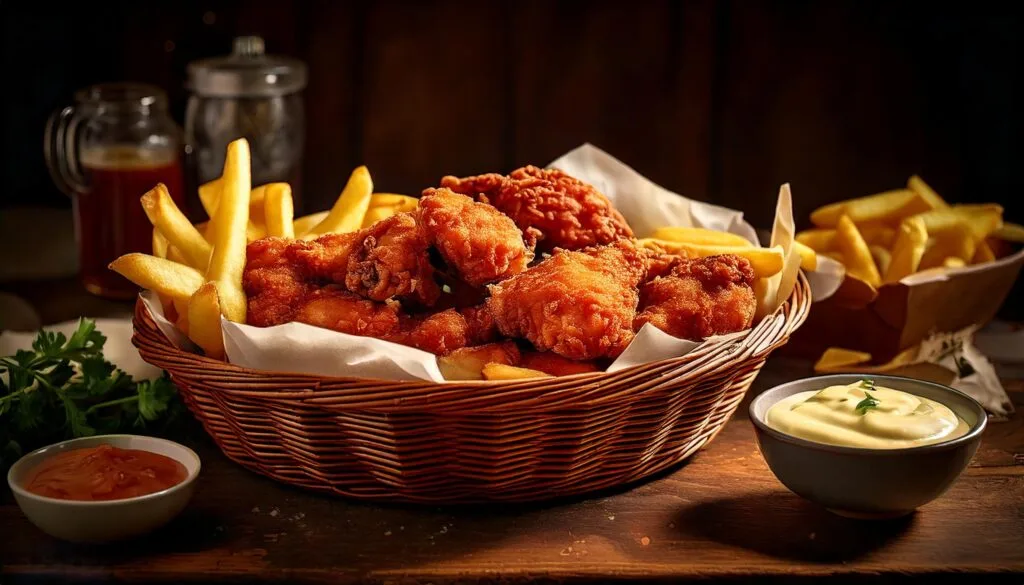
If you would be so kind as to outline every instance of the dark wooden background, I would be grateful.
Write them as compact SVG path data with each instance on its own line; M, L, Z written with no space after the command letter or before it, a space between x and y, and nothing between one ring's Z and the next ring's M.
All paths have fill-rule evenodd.
M951 201L999 200L1016 220L1022 220L1021 189L1021 12L1020 3L926 3L846 0L774 2L755 0L646 1L520 1L244 2L183 0L176 2L92 2L60 7L48 2L2 2L3 30L3 205L66 205L49 181L41 156L41 131L49 111L68 102L73 89L98 81L133 80L157 83L169 92L175 117L181 121L187 96L183 87L185 64L194 59L228 52L235 34L262 34L270 52L292 55L309 63L304 205L307 211L328 205L356 164L368 164L380 190L415 193L446 175L506 170L527 163L543 164L586 140L602 147L662 185L686 195L744 209L757 226L768 225L779 183L792 182L799 221L823 202L901 186L911 173L920 173Z

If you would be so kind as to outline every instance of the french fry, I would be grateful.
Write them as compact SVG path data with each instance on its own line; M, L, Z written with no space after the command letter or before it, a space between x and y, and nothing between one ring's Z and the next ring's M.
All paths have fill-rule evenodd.
M857 226L867 244L891 248L895 241L896 235L896 229L887 225L874 223L861 224Z
M180 210L174 202L164 185L160 183L141 197L141 202L146 214L153 226L160 230L164 237L182 253L189 265L200 271L206 270L210 260L211 246Z
M257 225L251 222L248 222L245 230L247 243L266 237L268 234L267 230L265 226Z
M395 215L400 212L398 207L391 207L383 206L368 209L361 226L363 228L368 227L382 220Z
M189 266L153 256L139 253L130 253L117 258L108 267L142 288L152 290L169 298L173 301L186 302L205 280L200 272Z
M234 322L244 323L246 316L246 296L242 288L242 278L246 260L246 227L248 223L249 200L251 184L249 147L246 139L239 139L229 143L222 179L221 197L212 221L214 244L206 279L216 282L221 310L225 317Z
M271 187L279 189L281 185L287 185L290 193L291 187L286 183L271 183L259 186L252 189L250 194L249 217L249 222L257 226L264 226L266 223L265 208L265 197Z
M188 303L187 312L189 324L188 337L203 350L207 357L215 359L224 359L224 348L220 320L222 312L218 292L218 286L214 281L203 283L192 296Z
M891 253L887 248L876 245L869 245L869 250L880 274L884 274L886 273L891 262Z
M970 261L974 258L977 246L970 227L965 223L961 223L930 238L919 265L919 271L943 266L946 258L951 257L958 257L965 263Z
M752 245L747 239L735 234L702 228L694 227L673 227L664 227L656 229L652 235L653 238L670 241L703 245L735 246L748 247Z
M894 283L918 270L928 239L928 233L923 219L919 216L913 216L902 221L893 248L890 263L884 279L886 283Z
M167 241L155 226L152 231L152 242L151 246L153 255L158 258L167 258L169 245ZM169 320L174 320L176 315L172 300L168 296L158 293L158 297L165 314Z
M160 232L158 228L154 227L152 231L152 240L151 247L153 255L160 258L167 258L167 251L169 244L167 240Z
M358 230L362 225L363 219L369 207L373 185L368 169L363 165L354 170L341 194L332 208L324 219L308 233L302 237L309 239L328 233L345 233Z
M833 250L835 246L836 236L836 229L815 228L798 232L795 236L796 241L820 253L824 253Z
M920 214L929 235L936 235L947 231L956 230L960 224L966 224L976 239L981 239L996 231L1003 226L1002 216L1003 208L996 204L971 204L967 205L955 205L951 207L936 209Z
M949 207L948 203L940 196L926 183L917 175L912 175L908 180L907 187L920 195L928 204L933 209L939 209Z
M650 238L645 238L640 240L641 245L655 249L660 248L670 253L679 254L689 257L703 257L727 254L742 256L750 262L756 277L762 278L771 276L781 271L783 267L784 257L781 245L773 248L759 248L752 245L746 247L692 244L683 242L675 242Z
M941 265L946 268L957 268L966 266L966 262L962 259L956 256L952 256L944 259Z
M492 362L485 365L482 370L482 375L485 380L512 380L534 378L547 378L554 377L540 371L497 363Z
M167 251L166 258L171 261L180 264L188 266L189 265L186 259L182 253L173 245L169 245Z
M405 195L386 193L376 193L371 196L369 207L371 209L379 207L393 207L398 209L398 212L405 212L412 211L418 208L418 199Z
M828 347L815 364L814 369L815 373L839 371L847 367L858 365L870 362L872 355L869 353L834 347Z
M221 179L218 178L203 184L198 187L198 193L201 204L208 217L213 217L220 197Z
M814 250L798 241L794 240L793 244L801 258L800 267L805 271L811 272L817 270L817 255Z
M175 316L173 320L177 329L186 335L188 335L189 331L188 308L189 302L183 299L175 299L171 302L174 309Z
M267 236L265 225L264 198L268 184L251 189L250 195L249 224L247 228L247 238L251 241ZM224 178L220 177L200 186L198 190L201 203L209 218L214 217L220 197ZM205 237L210 241L212 234L206 232Z
M295 236L300 238L309 233L312 228L322 222L324 218L328 215L328 211L324 211L304 216L296 219L293 222Z
M1024 243L1024 226L1013 223L1004 223L1001 227L993 231L991 236L1002 240L1018 243Z
M481 346L461 348L447 355L437 359L439 369L446 380L478 380L483 379L482 371L486 364L498 364L511 365L518 364L520 357L520 353L514 342L509 341L501 343L494 343Z
M266 220L266 230L268 236L291 238L295 238L293 218L294 213L293 202L290 185L286 183L275 183L265 186L264 213Z
M211 223L210 221L205 221L207 222L202 222L195 225L196 229L202 234L204 238L209 242L212 240L212 231L210 227Z
M927 201L917 193L909 189L901 189L839 202L824 206L811 213L811 220L815 226L825 228L836 227L841 217L846 214L853 223L877 222L884 223L894 223L908 216L927 211L932 208Z
M994 261L995 259L995 255L993 250L987 240L980 240L977 245L975 255L970 262L973 264L979 264Z
M837 226L837 247L843 254L846 264L847 272L857 277L876 288L881 285L881 278L867 244L850 218L844 214L839 220Z

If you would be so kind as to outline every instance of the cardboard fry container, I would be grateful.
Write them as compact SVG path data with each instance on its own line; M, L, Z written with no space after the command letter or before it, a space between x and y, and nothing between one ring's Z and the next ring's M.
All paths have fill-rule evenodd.
M888 361L902 350L916 345L933 334L958 331L972 325L982 326L992 320L1012 289L1024 262L1024 248L993 262L939 273L912 275L898 283L882 286L873 300L864 304L852 303L849 295L837 294L814 304L807 321L793 336L783 352L815 360L827 347L839 347L871 353L874 363Z

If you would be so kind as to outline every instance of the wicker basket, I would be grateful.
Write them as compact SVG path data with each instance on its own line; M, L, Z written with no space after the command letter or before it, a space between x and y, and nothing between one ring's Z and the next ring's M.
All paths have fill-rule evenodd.
M682 461L709 442L731 416L766 359L805 319L812 301L807 281L801 274L790 300L738 340L704 343L689 354L616 372L510 382L460 382L441 385L424 381L388 381L352 378L331 378L245 369L179 350L159 331L141 301L136 305L133 341L146 361L169 372L191 410L227 456L247 468L288 484L357 498L428 503L516 502L540 500L592 491L638 480Z

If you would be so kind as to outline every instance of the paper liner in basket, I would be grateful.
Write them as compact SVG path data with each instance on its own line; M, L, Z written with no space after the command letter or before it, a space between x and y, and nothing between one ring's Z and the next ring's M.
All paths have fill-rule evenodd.
M297 323L261 328L221 320L228 362L247 368L328 376L341 376L401 380L417 379L444 382L434 355L417 349L377 339L346 334ZM550 165L593 185L610 199L641 238L649 235L656 228L669 225L707 228L737 234L757 245L758 241L754 228L744 220L742 212L686 198L658 186L618 160L592 145L585 144L556 160ZM776 275L769 301L758 310L761 315L770 313L789 297L799 268L799 259L791 248L794 225L789 190L787 184L780 193L773 232L773 245L781 245L788 259L783 273ZM647 323L620 357L608 367L608 371L684 355L701 344L672 337ZM192 351L196 349L163 315L161 305L152 293L142 297L158 326L176 346ZM838 284L834 275L830 278L820 278L815 295L829 295Z

